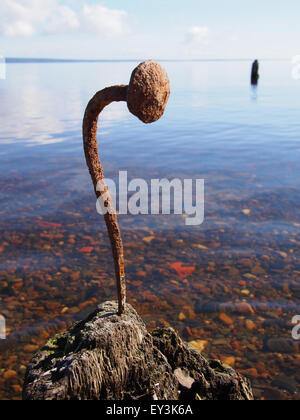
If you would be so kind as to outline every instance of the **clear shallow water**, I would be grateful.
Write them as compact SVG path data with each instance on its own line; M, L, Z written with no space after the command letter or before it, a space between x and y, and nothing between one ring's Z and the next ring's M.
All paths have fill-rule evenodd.
M126 103L113 104L102 113L100 128L100 151L106 177L116 178L119 170L127 170L129 178L204 178L206 183L206 222L198 228L185 227L184 218L177 216L121 216L120 223L126 248L129 299L148 322L150 328L156 323L167 322L178 328L187 341L205 340L205 353L211 357L223 358L252 378L257 398L298 398L300 379L297 370L300 352L298 343L291 341L292 317L300 313L299 290L300 197L299 130L300 81L292 80L290 62L261 62L261 80L256 90L249 86L251 62L165 62L172 88L172 94L164 117L154 125L143 125L127 111ZM89 311L97 302L115 297L111 257L103 221L95 212L95 201L82 150L81 127L85 106L96 91L114 84L127 84L135 63L8 63L7 81L0 81L0 270L2 285L0 289L0 313L5 315L10 333L7 340L1 343L0 394L2 398L19 397L24 365L53 332ZM176 261L195 268L191 275L176 269ZM80 251L86 246L94 249L89 255ZM239 308L241 302L249 304L248 310ZM224 312L231 319L224 323ZM17 373L4 376L7 371Z

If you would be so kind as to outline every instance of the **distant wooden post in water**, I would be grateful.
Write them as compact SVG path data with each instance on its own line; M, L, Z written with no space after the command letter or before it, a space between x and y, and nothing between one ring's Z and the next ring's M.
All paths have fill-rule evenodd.
M251 80L251 84L253 85L257 85L260 76L259 75L259 64L258 60L255 60L252 65Z

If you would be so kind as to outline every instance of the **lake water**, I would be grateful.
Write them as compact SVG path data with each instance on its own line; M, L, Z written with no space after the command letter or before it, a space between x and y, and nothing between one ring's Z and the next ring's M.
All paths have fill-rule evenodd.
M251 61L213 62L163 62L171 81L171 96L164 118L152 125L144 125L129 113L125 103L113 103L102 113L100 125L100 154L106 177L116 179L120 170L128 172L128 179L179 178L205 179L205 221L201 226L187 227L183 216L119 216L125 247L129 301L143 317L150 329L161 324L174 326L186 340L201 348L207 357L220 358L251 379L257 399L300 399L300 342L292 339L292 318L300 313L300 272L299 255L300 233L300 142L299 129L300 107L300 81L292 79L290 62L261 61L261 77L257 88L250 87ZM115 84L128 84L131 72L138 62L64 63L19 63L7 63L7 79L0 82L0 313L5 317L7 340L0 340L0 399L20 398L25 368L32 355L55 333L90 312L97 303L116 298L112 260L104 223L95 210L95 200L83 153L81 131L83 113L90 98L100 89Z

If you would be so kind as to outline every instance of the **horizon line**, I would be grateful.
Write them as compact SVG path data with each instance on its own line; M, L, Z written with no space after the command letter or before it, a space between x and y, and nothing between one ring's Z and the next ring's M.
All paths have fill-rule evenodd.
M6 62L7 64L28 63L111 63L115 62L118 63L122 62L126 63L149 61L146 59L69 59L47 58L40 58L6 57L2 57ZM184 59L153 59L154 61L163 62L247 62L249 61L251 62L255 59L251 58L189 58ZM290 61L290 59L284 58L260 58L259 61Z

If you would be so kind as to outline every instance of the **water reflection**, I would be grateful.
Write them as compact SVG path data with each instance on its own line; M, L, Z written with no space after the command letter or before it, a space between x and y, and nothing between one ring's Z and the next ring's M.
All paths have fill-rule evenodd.
M252 84L251 87L251 99L253 102L257 102L258 98L258 85L256 84Z
M19 143L31 147L41 145L53 145L71 140L69 132L78 132L77 137L81 137L81 124L86 103L84 101L80 86L73 86L67 93L67 99L65 92L40 86L39 76L36 72L32 72L29 76L23 75L29 84L24 83L17 86L11 87L9 83L3 85L0 92L2 105L0 111L0 124L1 128L0 137L0 145L7 145ZM122 103L117 103L104 110L101 116L101 125L104 130L110 127L112 123L126 120L128 111ZM25 65L24 69L30 71ZM97 85L96 85L94 93L96 93Z
M77 137L81 135L81 123L84 107L78 92L71 92L68 101L64 102L63 98L58 96L56 92L48 91L41 91L32 86L30 87L25 86L17 91L4 91L2 98L5 107L1 108L0 123L1 127L0 140L0 145L22 143L28 146L49 145L69 141L69 132L77 131ZM127 118L127 112L122 104L115 104L103 112L101 119L102 128L105 129L109 128L112 122L121 121Z
M100 124L101 154L106 176L113 179L120 170L128 170L129 178L197 178L206 180L206 221L196 229L187 229L181 217L121 216L120 223L125 245L128 283L128 298L152 328L153 324L171 323L187 341L205 340L207 354L214 358L228 357L235 367L251 378L258 398L274 395L291 399L300 387L297 353L286 350L300 351L296 342L290 347L288 326L292 316L299 311L299 247L300 241L299 140L298 129L300 85L285 79L289 63L264 64L268 85L260 83L258 107L250 103L257 95L257 86L253 86L249 97L249 62L233 63L165 63L172 82L172 95L165 117L152 127L144 126L130 116L124 103L114 104L104 110ZM10 380L0 377L0 398L20 397L24 368L34 352L56 331L87 312L100 301L115 298L115 286L110 248L103 220L96 214L95 201L82 151L81 125L84 108L97 89L117 83L127 83L134 64L108 64L81 64L9 67L7 83L1 85L0 133L0 312L7 318L8 336L7 347L0 352L0 371L16 373ZM284 374L290 393L281 392L277 377Z

